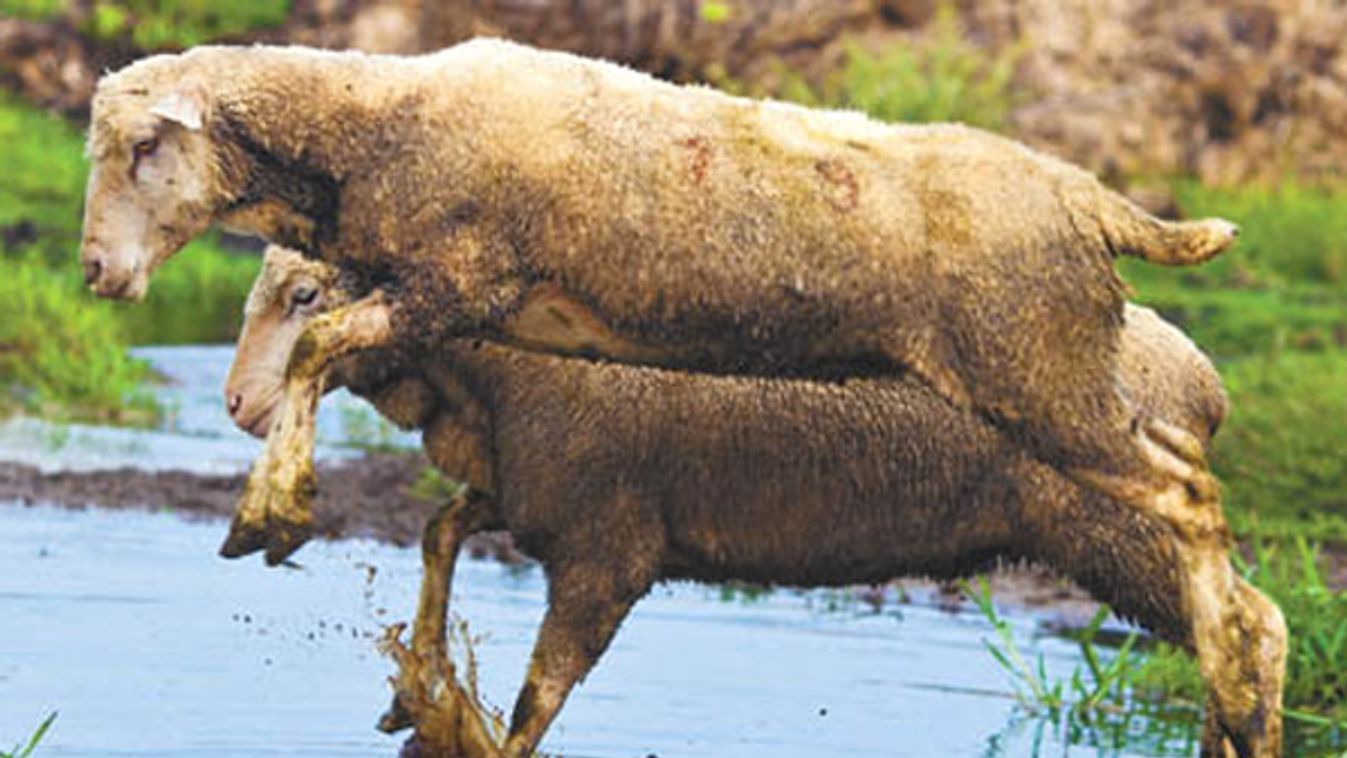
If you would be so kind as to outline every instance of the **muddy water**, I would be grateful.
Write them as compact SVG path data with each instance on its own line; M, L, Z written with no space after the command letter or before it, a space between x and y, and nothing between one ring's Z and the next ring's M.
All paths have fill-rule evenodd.
M415 553L365 541L313 543L299 555L301 568L265 569L259 561L230 562L215 557L224 523L186 522L174 515L0 505L0 748L7 748L54 709L61 714L38 755L69 756L395 755L399 742L372 729L386 702L389 666L372 648L381 624L410 617L420 568ZM1100 735L1018 718L1006 675L981 645L993 633L983 620L919 605L888 605L879 611L831 593L779 591L755 600L696 585L662 586L638 606L598 668L574 695L545 744L547 751L576 756L725 756L838 755L941 756L1181 755L1192 751L1183 733L1165 742L1144 722L1125 749L1099 748ZM163 389L178 411L163 428L147 432L9 425L0 431L0 459L22 451L49 468L180 467L193 451L192 464L224 471L244 466L257 446L226 428L215 397L227 353L190 348L150 354L174 383ZM487 698L508 709L522 675L546 593L540 572L465 560L456 579L454 605L485 638L477 646ZM1066 676L1080 662L1074 644L1034 634L1036 618L1012 615L1016 636L1028 652L1043 654L1049 675ZM356 425L336 412L325 421L325 454L340 456ZM34 454L35 439L58 437Z

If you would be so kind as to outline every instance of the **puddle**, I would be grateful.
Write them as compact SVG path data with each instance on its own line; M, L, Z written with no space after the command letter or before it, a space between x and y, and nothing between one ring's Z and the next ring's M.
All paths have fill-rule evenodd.
M27 734L50 709L61 713L39 754L56 756L295 755L395 755L400 741L372 728L386 703L389 666L372 648L381 624L410 617L420 570L416 553L365 541L315 543L305 548L303 569L267 569L258 561L229 562L214 556L224 523L190 523L165 514L28 507L0 504L0 554L10 557L0 583L5 622L0 637L0 738ZM979 617L912 605L877 614L863 603L837 610L828 593L779 591L753 600L725 600L715 588L682 584L659 587L637 607L595 672L574 694L543 747L566 756L762 756L775 755L1008 756L1045 755L1151 755L1068 745L1058 733L1006 727L1013 708L1005 675L981 645L990 628ZM460 562L453 604L486 639L478 645L484 690L491 701L508 709L523 673L546 595L541 572L470 560ZM1043 652L1050 674L1066 676L1078 661L1074 645L1054 638L1032 639L1033 618L1012 619L1025 649ZM1182 736L1170 747L1184 755Z

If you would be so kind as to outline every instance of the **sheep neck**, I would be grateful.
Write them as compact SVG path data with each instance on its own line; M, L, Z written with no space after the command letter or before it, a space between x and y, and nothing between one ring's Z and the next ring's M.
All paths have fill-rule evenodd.
M224 225L241 231L255 233L271 241L294 248L311 251L335 234L341 186L332 175L298 161L288 160L255 140L244 126L227 115L220 120L215 131L224 153L229 197L222 214Z
M370 145L380 143L387 121L379 102L389 89L353 56L278 49L253 52L266 60L234 61L238 51L221 48L202 58L202 69L219 79L212 89L217 95L211 127L224 168L225 223L307 251L316 251L336 237L343 184L346 176L368 174L375 157L370 155Z

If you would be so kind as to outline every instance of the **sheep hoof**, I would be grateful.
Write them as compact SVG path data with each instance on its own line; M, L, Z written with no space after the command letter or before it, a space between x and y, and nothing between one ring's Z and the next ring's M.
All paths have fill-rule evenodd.
M280 519L273 513L267 523L267 539L265 561L268 566L274 567L282 563L307 542L312 535L312 524L310 520L292 521Z
M394 693L389 709L379 719L377 727L380 731L390 734L407 729L412 728L415 724L412 714L404 704L399 694Z
M236 515L231 522L229 532L219 551L220 556L229 559L234 559L246 556L266 548L268 543L266 525L257 525L245 522Z

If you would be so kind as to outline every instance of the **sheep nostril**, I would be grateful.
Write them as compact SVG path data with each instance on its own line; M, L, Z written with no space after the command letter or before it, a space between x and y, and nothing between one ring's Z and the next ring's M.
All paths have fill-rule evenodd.
M227 403L228 411L231 417L236 415L242 406L243 402L243 396L238 393L228 396Z
M103 271L103 263L101 258L94 258L85 262L83 267L84 271L84 280L86 285L92 285L99 279Z

